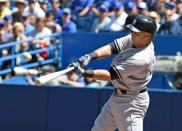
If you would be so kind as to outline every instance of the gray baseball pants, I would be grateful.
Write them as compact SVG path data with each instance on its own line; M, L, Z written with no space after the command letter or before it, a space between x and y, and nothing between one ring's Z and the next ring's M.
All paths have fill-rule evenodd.
M114 131L117 127L119 131L143 131L143 120L148 108L149 104L149 97L148 92L140 93L141 94L130 92L129 93L121 95L116 95L113 93L110 98L104 106L101 112L95 121L94 126L91 131Z

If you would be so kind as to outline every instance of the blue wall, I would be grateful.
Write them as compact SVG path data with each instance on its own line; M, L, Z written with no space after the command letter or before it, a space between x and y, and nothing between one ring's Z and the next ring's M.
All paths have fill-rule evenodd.
M38 88L22 86L15 86L1 85L0 88L0 130L3 131L45 131L47 122L46 123L47 115L47 91L43 88Z
M70 131L89 131L93 125L94 121L101 109L103 105L109 97L112 92L112 89L99 89L77 88L73 88L69 87L65 88L57 87L37 87L18 85L0 85L0 130L5 131ZM144 126L145 131L181 131L182 129L181 125L182 107L181 101L182 97L182 92L171 90L150 90L149 95L150 93L151 100L149 109L145 119Z

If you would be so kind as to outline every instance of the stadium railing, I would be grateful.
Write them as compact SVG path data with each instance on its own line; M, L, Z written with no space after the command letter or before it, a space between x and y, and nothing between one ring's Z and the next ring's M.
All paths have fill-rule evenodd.
M26 62L20 65L23 66L25 68L34 68L34 67L43 65L48 64L57 64L57 65L59 69L62 65L62 37L60 33L56 33L50 36L42 37L43 38L33 39L33 40L37 40L45 38L50 38L50 45L44 48L41 48L25 51L33 55L47 51L50 52L51 55L49 57L42 61L28 62ZM17 56L18 58L19 56L22 60L23 58L23 52L17 52L16 54L15 48L16 46L22 44L20 43L26 42L31 45L32 44L32 38L31 40L23 41L15 41L7 43L1 44L0 46L1 54L3 49L10 49L10 55L4 56L1 55L0 62L1 63L5 62L6 61L10 61L10 66L6 69L0 69L0 75L5 75L3 74L11 73L13 68L13 67L17 66L16 63Z

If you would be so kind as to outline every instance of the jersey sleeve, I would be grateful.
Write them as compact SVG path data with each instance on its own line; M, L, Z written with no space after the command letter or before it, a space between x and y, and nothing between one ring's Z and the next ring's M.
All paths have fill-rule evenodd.
M125 49L130 45L132 44L131 35L127 35L127 36L116 39L115 39L113 43L114 43L116 50L118 53Z

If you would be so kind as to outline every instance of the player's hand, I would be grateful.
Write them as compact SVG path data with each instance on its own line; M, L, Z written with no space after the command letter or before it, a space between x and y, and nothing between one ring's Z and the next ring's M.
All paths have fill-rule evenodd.
M73 62L71 66L75 68L74 71L80 75L83 75L85 70L81 67L79 63L75 62Z
M74 62L68 65L68 69L70 67L72 67L80 66L80 63L77 61Z
M91 59L91 56L88 54L85 55L80 57L77 61L80 65L82 67L87 66L89 63Z

